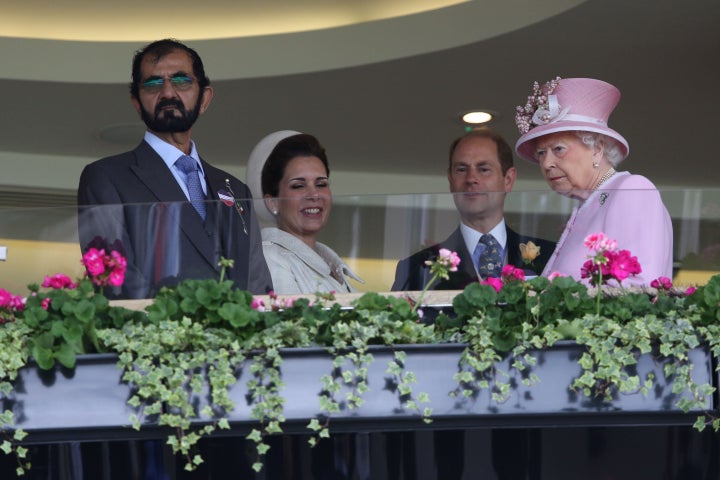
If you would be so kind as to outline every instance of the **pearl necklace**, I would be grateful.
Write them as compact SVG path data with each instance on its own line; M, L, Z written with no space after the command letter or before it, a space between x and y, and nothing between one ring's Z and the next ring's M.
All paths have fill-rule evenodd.
M604 183L616 173L615 169L612 166L598 181L592 191L596 190Z

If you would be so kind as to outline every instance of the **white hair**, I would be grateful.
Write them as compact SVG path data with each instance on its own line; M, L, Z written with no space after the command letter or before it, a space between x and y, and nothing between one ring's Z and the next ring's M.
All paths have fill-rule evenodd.
M574 131L575 135L587 146L593 150L595 150L598 144L603 146L604 156L611 164L613 167L617 167L619 163L623 160L623 154L619 142L611 137L600 133L583 131Z

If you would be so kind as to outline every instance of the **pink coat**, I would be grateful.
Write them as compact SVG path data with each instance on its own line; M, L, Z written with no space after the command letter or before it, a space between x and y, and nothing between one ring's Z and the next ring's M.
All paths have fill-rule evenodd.
M622 282L623 286L637 285L649 285L652 280L662 276L672 278L673 254L673 233L671 219L655 186L645 177L624 172L618 172L574 209L567 223L554 252L543 272L544 277L555 271L580 280L581 268L590 253L583 240L590 234L602 232L611 239L617 240L619 249L628 250L637 258L643 271L638 275L629 277Z

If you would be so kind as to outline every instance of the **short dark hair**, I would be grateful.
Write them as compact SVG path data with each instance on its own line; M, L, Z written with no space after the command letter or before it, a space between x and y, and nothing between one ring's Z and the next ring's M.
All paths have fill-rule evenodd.
M297 157L316 157L321 160L325 168L327 177L329 177L330 172L325 148L320 144L317 138L309 134L296 134L280 141L275 147L268 157L263 167L261 175L261 180L262 194L277 197L279 193L279 185L288 164L291 160Z
M162 39L149 44L142 49L135 52L132 65L132 80L130 86L130 90L131 96L137 99L139 94L139 88L141 80L141 64L146 55L153 55L153 62L157 62L165 56L173 52L178 50L186 52L191 59L193 68L193 73L197 80L201 91L206 87L210 85L210 81L205 73L203 63L199 55L196 51L177 40L173 39Z
M464 135L454 140L450 147L448 169L452 169L452 159L454 152L459 144L466 138L486 138L494 141L497 147L499 160L503 176L508 170L514 166L514 161L512 148L500 134L489 128L484 127L471 130Z

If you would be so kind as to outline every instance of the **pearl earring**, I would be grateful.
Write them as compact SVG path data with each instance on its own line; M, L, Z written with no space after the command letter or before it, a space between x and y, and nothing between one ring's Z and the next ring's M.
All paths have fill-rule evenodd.
M272 211L273 215L277 215L278 213L278 211L276 210L274 210Z
M597 161L593 161L593 168L597 168L599 167L599 163Z

